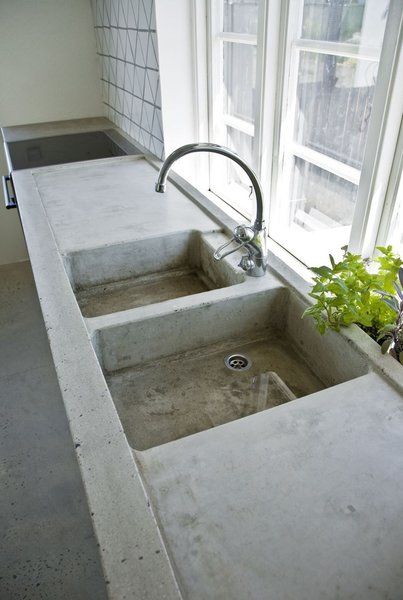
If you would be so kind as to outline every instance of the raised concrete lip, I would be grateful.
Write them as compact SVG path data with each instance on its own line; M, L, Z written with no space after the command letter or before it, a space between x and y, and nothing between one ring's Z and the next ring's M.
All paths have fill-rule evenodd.
M128 444L100 368L84 321L77 305L52 231L31 171L27 170L16 173L14 181L19 201L20 212L47 331L65 405L97 536L100 543L102 562L111 598L125 598L128 591L160 598L181 598L176 580L145 492L131 449ZM359 353L366 356L372 368L399 389L403 391L403 371L393 358L381 355L378 345L356 326L341 333ZM172 182L227 231L234 225L218 208L178 177L173 175ZM280 278L307 302L307 283L294 275L289 275L276 255L271 251L269 261ZM247 286L250 290L266 286L266 281L252 280ZM99 159L109 163L136 160L142 157L123 157L116 159ZM135 314L115 313L114 319L133 319ZM136 543L140 548L147 560L137 560ZM63 166L41 168L46 170L62 169ZM93 322L93 331L103 324ZM229 290L213 290L218 295ZM170 309L166 305L157 310ZM247 294L246 288L238 293ZM126 549L128 556L121 555ZM82 166L87 163L73 163Z

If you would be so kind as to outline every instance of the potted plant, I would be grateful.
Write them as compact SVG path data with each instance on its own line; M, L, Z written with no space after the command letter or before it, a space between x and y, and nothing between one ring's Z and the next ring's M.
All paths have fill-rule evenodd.
M400 267L399 272L399 279L400 285L396 282L394 285L396 292L396 296L385 292L381 290L378 291L384 302L394 311L395 319L393 323L386 324L379 332L378 339L381 343L381 347L382 353L390 352L402 365L403 363L403 267Z
M393 252L392 246L378 248L380 254L374 261L375 270L370 269L369 261L356 254L345 252L343 259L337 263L330 254L330 266L325 266L310 268L315 275L313 286L309 294L315 300L315 304L304 311L302 317L310 316L314 319L318 331L323 335L328 328L336 331L355 323L380 344L384 344L381 349L385 352L390 348L399 357L402 329L402 309L403 299L399 294L400 303L395 297L396 290L403 295L397 284L399 273L401 277L403 260Z

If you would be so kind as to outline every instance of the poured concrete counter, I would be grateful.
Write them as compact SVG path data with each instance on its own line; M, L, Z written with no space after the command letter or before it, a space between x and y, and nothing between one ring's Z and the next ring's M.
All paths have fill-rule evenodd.
M388 357L378 358L378 350L363 333L353 330L345 336L346 348L355 347L367 366L367 374L287 404L144 451L133 451L129 446L91 341L94 331L80 314L65 268L65 254L186 231L217 232L229 223L219 222L216 209L208 216L209 204L198 197L196 203L171 183L165 196L153 192L156 169L142 157L124 157L17 172L13 176L32 265L53 356L88 499L110 598L266 599L274 600L359 599L403 599L403 405L400 368ZM278 284L277 276L284 277L276 262L279 273L270 273L264 278L213 291L217 299L240 296L243 289L263 292ZM114 324L125 327L124 313L116 313ZM287 282L302 295L295 280ZM179 299L178 306L197 301ZM158 309L148 306L143 310L149 314Z

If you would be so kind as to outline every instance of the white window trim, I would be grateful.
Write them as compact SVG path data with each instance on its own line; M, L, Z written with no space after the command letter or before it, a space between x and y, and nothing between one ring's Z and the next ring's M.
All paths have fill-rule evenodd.
M353 252L360 253L365 257L371 257L375 250L376 240L381 221L383 208L387 199L387 190L398 140L399 130L402 116L403 94L403 88L401 84L403 75L403 62L401 45L403 30L403 20L401 0L390 0L388 19L386 25L378 75L363 162L363 166L349 242L349 249Z
M257 36L222 32L222 14L214 0L193 0L200 14L200 4L204 7L206 19L201 23L208 40L206 45L207 65L212 65L212 69L208 69L207 111L209 126L209 140L214 141L220 135L219 128L228 125L242 132L255 137L255 166L264 188L266 200L265 211L270 220L270 215L282 196L277 181L280 153L280 118L283 101L282 94L284 77L287 72L287 28L289 17L290 0L273 0L262 2L259 17L259 30ZM380 59L372 48L357 47L353 45L311 40L299 40L294 43L295 48L377 62L379 59L382 66L379 72L362 172L336 160L317 153L308 149L292 144L292 153L354 184L360 183L359 191L349 243L349 248L366 256L372 255L376 244L382 244L393 213L397 187L391 180L395 177L396 182L401 168L401 143L397 144L397 139L402 108L402 92L397 84L402 75L402 59L397 52L402 35L401 10L401 0L391 0L383 47ZM222 107L222 92L217 85L222 66L219 60L212 60L215 51L214 44L224 41L255 44L258 39L257 82L257 113L254 125L230 115L224 115L219 125L216 120L217 106ZM196 27L200 39L200 15ZM261 139L265 139L265 147L261 147Z

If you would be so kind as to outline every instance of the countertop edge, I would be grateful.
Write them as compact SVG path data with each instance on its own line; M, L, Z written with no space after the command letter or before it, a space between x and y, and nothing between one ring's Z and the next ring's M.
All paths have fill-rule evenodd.
M127 598L129 593L137 598L181 599L177 582L134 459L115 409L82 318L76 306L72 290L30 170L15 173L14 183L18 197L20 214L45 324L83 480L105 575L109 597L115 600ZM68 321L69 327L63 326Z

